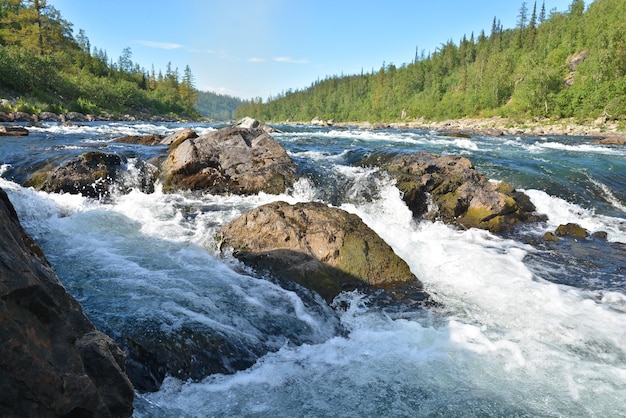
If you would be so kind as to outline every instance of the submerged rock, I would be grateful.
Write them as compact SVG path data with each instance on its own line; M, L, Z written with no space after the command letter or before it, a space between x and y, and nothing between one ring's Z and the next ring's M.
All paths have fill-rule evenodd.
M293 205L283 202L275 202L256 208L222 227L220 233L223 251L232 247L235 257L260 271L267 272L283 281L292 281L317 292L327 301L331 301L342 291L375 287L387 288L402 284L412 284L414 288L422 289L422 285L410 270L406 262L396 255L391 247L386 243L357 216L321 203L301 203Z
M462 138L467 139L471 139L471 135L467 133L459 131L452 131L450 132L445 132L441 134L444 136L449 137Z
M27 136L29 135L29 131L25 128L20 126L4 126L0 125L0 136Z
M201 190L216 194L234 193L239 194L254 194L262 191L267 193L276 194L284 192L295 181L296 167L284 149L267 133L260 129L251 129L235 127L227 127L196 138L189 138L181 142L168 156L161 166L161 176L165 190Z
M48 192L78 194L88 197L98 198L108 195L110 187L115 184L118 177L118 172L123 161L121 157L115 154L92 151L80 155L54 169L50 172L46 169L36 172L26 181L26 185Z
M196 323L189 323L171 332L166 331L164 326L155 321L138 321L133 324L134 333L124 336L122 343L128 356L127 367L128 376L139 392L152 392L158 390L166 376L171 376L185 381L189 380L198 381L212 374L231 374L248 368L254 364L258 358L271 350L262 344L251 344L244 341L238 341L231 336L210 327Z
M558 242L559 238L558 237L555 233L549 231L545 233L544 234L542 238L544 242Z
M467 228L478 228L498 232L508 231L521 222L537 221L544 218L534 213L535 209L527 195L515 190L508 183L492 183L482 174L476 170L470 160L461 156L447 155L443 156L426 153L416 153L408 155L401 155L390 158L386 161L366 161L365 164L377 163L395 179L397 187L402 191L404 200L416 217L425 216Z
M96 330L84 314L78 302L68 294L46 260L41 250L20 226L16 213L5 192L0 189L0 342L0 417L56 417L61 416L126 417L132 415L134 390L125 373L125 354L110 338Z
M601 138L593 142L598 144L607 145L626 145L626 134L613 134L603 138Z
M114 142L123 143L135 144L148 145L155 145L160 144L164 137L158 134L149 134L147 135L129 135L115 139Z

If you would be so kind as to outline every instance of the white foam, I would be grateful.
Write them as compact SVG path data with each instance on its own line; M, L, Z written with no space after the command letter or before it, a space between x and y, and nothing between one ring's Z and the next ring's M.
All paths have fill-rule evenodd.
M479 149L478 145L474 142L472 140L468 139L460 138L462 139L456 139L452 142L456 147L461 149L473 151L478 151Z
M622 204L613 193L608 186L597 180L590 178L590 182L597 186L602 192L610 204L617 209L625 213L626 213L626 205Z
M608 240L614 242L622 242L626 243L626 222L624 219L601 215L597 215L594 210L589 210L560 198L549 195L543 191L530 189L524 191L531 199L536 208L536 212L546 215L548 218L546 230L553 230L561 224L576 223L591 232L604 231L608 233Z
M417 144L425 142L425 135L408 132L395 132L391 133L382 131L355 129L353 130L335 130L307 132L294 132L274 134L277 138L288 141L292 139L297 139L313 137L328 138L334 141L339 140L347 140L369 142L383 142L398 143Z
M8 169L12 168L11 167L11 164L0 164L0 177L4 175Z
M617 148L614 148L591 144L585 144L571 145L562 143L560 142L547 141L543 142L536 142L532 145L528 145L527 148L530 152L545 152L546 149L551 150L563 151L579 153L595 153L613 155L623 155L623 151Z
M88 123L64 124L52 123L46 124L42 127L34 126L30 128L34 132L48 133L56 135L73 134L80 134L85 136L84 142L88 143L94 143L111 140L118 137L130 135L138 135L157 134L168 135L185 126L186 125L166 125L154 123L134 123L118 122L114 123L86 122ZM210 132L216 130L213 126L199 125L191 127L199 136Z

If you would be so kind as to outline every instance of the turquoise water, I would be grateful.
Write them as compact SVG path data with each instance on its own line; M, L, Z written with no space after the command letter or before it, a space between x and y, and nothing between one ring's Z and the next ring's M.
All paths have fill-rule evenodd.
M169 376L158 392L137 394L136 417L283 416L354 416L542 416L621 417L626 406L626 147L595 145L592 139L569 137L492 137L452 138L425 131L336 129L301 126L277 126L284 132L274 135L298 165L302 179L284 195L219 196L197 193L142 192L134 162L160 155L165 149L113 143L111 139L128 134L170 133L182 125L93 123L82 126L32 128L30 137L0 140L0 186L7 191L25 227L41 245L58 275L96 325L119 341L149 325L173 336L188 328L229 336L249 358L251 367L233 374L218 374L186 382ZM232 258L218 256L215 232L219 226L253 207L276 200L292 202L320 200L357 214L403 257L439 305L428 309L399 311L382 308L356 292L339 296L344 310L332 310L317 298L279 286L254 274ZM522 228L504 237L477 230L460 231L439 223L414 220L392 181L374 168L358 165L367 155L416 151L464 155L492 180L509 182L527 193L547 221ZM133 191L104 201L32 191L19 185L31 169L94 149L120 153L129 158L124 180ZM591 232L606 231L608 240L562 240L554 245L541 241L543 233L569 221L579 223ZM190 124L202 134L220 126Z

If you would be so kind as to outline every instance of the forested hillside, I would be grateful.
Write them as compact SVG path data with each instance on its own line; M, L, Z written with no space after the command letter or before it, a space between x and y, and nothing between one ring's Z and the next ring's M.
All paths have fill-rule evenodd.
M20 97L18 102L0 105L0 111L23 111L31 114L46 111L58 113L73 111L98 115L102 114L163 115L178 117L199 117L194 108L197 97L193 76L188 65L181 73L169 63L164 73L152 67L149 71L132 61L132 51L127 47L117 60L107 56L106 52L91 45L85 33L81 30L74 37L71 23L63 19L60 12L45 0L0 0L0 96Z
M245 103L241 99L227 95L224 95L211 92L205 92L199 91L197 103L195 109L203 116L210 119L222 121L234 119L235 110Z
M472 34L465 36L457 43L450 40L428 55L417 53L413 62L401 65L385 64L377 71L351 76L330 76L304 90L289 91L263 103L261 99L254 100L238 109L237 116L249 115L263 120L280 121L308 121L315 117L345 121L391 121L424 117L430 120L472 117L504 116L515 118L560 118L573 117L584 120L603 116L610 120L626 120L626 0L596 0L587 7L583 0L574 0L566 12L546 12L544 4L521 4L516 28L504 29L496 17L489 33Z

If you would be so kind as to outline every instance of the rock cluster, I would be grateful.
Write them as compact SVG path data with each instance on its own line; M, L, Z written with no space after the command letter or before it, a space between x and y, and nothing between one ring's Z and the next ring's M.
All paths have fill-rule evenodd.
M400 155L385 160L378 157L366 161L362 164L370 164L376 161L396 182L396 186L403 192L403 199L416 217L426 216L466 228L476 228L485 229L495 232L506 232L522 222L537 221L544 219L535 213L535 208L525 194L516 191L507 183L492 183L482 174L476 170L470 160L461 156L447 155L443 156L426 153L416 153L407 155Z
M138 117L126 114L115 116L108 114L95 115L76 112L70 112L57 114L52 112L29 113L17 111L15 112L8 112L0 111L0 122L27 122L31 123L44 122L79 122L106 121L135 121L140 120L158 122L176 122L177 119L169 116L161 115L145 115ZM9 101L7 104L12 105Z
M559 238L571 238L577 240L585 240L589 238L606 241L608 234L604 231L597 231L592 234L586 229L575 223L560 224L554 232L550 231L546 232L543 237L543 240L547 242L555 242L559 241Z
M96 330L83 313L81 307L65 290L38 247L20 226L16 213L5 192L0 189L0 341L0 415L6 417L45 417L68 416L123 417L132 416L134 389L125 374L125 354L110 338Z

